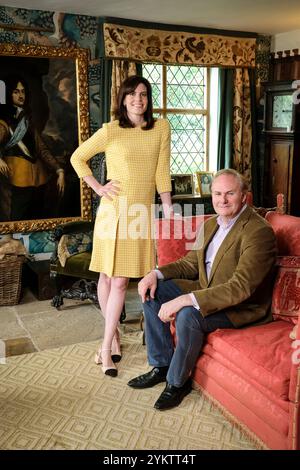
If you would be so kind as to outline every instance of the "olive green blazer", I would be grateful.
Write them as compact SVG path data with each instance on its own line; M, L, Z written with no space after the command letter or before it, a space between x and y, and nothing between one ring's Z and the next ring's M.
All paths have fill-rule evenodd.
M205 222L199 235L203 237L203 243L200 249L190 251L186 256L174 262L162 267L158 267L165 279L172 279L182 289L183 293L194 293L200 308L201 314L205 317L211 314L222 311L227 315L235 327L240 327L248 324L269 322L272 318L270 309L275 268L276 248L276 242L275 235L271 226L251 208L247 207L242 213L222 243L213 262L210 278L207 280L205 265L205 254L208 246L218 228L217 216L211 218Z

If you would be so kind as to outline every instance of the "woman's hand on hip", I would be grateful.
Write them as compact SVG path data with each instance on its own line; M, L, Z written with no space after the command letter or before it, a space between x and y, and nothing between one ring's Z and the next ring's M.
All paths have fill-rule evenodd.
M120 189L119 185L120 183L121 182L114 180L112 180L110 181L104 185L100 186L99 190L97 192L98 195L104 197L105 197L110 200L113 200L113 196L117 195L119 193Z

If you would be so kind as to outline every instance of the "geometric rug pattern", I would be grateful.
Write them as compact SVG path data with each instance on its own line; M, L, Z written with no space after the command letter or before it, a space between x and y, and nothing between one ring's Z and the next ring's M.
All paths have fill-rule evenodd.
M5 450L26 449L39 450L46 449L67 450L84 449L115 450L207 450L211 449L248 450L257 448L241 431L225 418L215 406L199 392L194 390L184 400L179 407L163 412L158 411L153 408L154 403L163 389L165 384L160 384L150 389L136 390L127 386L128 380L148 370L145 348L142 344L140 332L125 334L122 338L122 359L118 365L118 375L115 379L104 375L99 367L93 361L98 342L81 343L19 356L8 357L5 364L0 365L0 449Z

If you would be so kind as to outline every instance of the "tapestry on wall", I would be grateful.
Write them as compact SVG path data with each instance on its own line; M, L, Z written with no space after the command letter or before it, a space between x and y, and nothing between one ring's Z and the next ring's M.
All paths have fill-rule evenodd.
M109 57L144 62L151 62L173 64L188 64L209 66L248 67L255 67L255 60L256 38L233 37L210 34L201 34L185 32L171 31L166 31L155 29L138 28L120 25L106 23L103 26L105 53L105 57Z

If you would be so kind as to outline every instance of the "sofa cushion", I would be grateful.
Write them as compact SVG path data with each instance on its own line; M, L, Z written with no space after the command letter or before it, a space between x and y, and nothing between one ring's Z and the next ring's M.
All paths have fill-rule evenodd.
M278 271L273 291L272 302L272 311L274 319L282 319L286 321L289 321L295 324L298 322L298 318L300 311L300 256L283 256L277 258Z
M217 362L224 367L231 373L235 374L237 376L246 383L248 384L270 400L277 406L275 407L280 407L283 411L288 412L289 410L289 402L285 399L280 398L271 390L262 385L256 380L251 377L251 376L238 366L237 366L230 360L226 359L226 357L219 352L214 349L209 343L206 343L204 350L204 355L207 355L212 360ZM224 382L223 377L221 379L214 376L214 380L219 381L221 386L224 386ZM197 362L197 368L202 362L202 355L201 360ZM234 391L235 384L232 384L232 388L229 389ZM238 400L243 400L240 396Z
M230 361L236 366L240 368L253 380L259 383L264 387L270 390L278 397L284 399L288 399L292 349L289 334L292 328L290 323L282 321L278 321L267 324L240 329L223 329L217 330L207 336L207 342L226 359Z
M297 217L289 215L281 214L274 212L268 212L265 217L267 221L271 224L274 231L276 235L278 250L278 255L283 255L300 256L300 217Z
M278 400L274 400L274 396L268 395L268 390L264 388L260 390L259 385L239 368L235 371L227 367L220 361L213 358L207 354L202 354L195 369L193 377L198 384L222 405L235 417L237 417L239 422L245 424L256 434L260 436L264 442L273 441L274 437L277 442L277 449L282 449L281 443L284 443L288 435L289 425L289 402L284 402L286 406L284 408L279 405Z
M180 217L172 219L156 219L156 230L157 264L160 266L173 262L187 254L187 252L191 250L201 226L206 219L210 218L213 214L209 215L202 215L187 217Z

